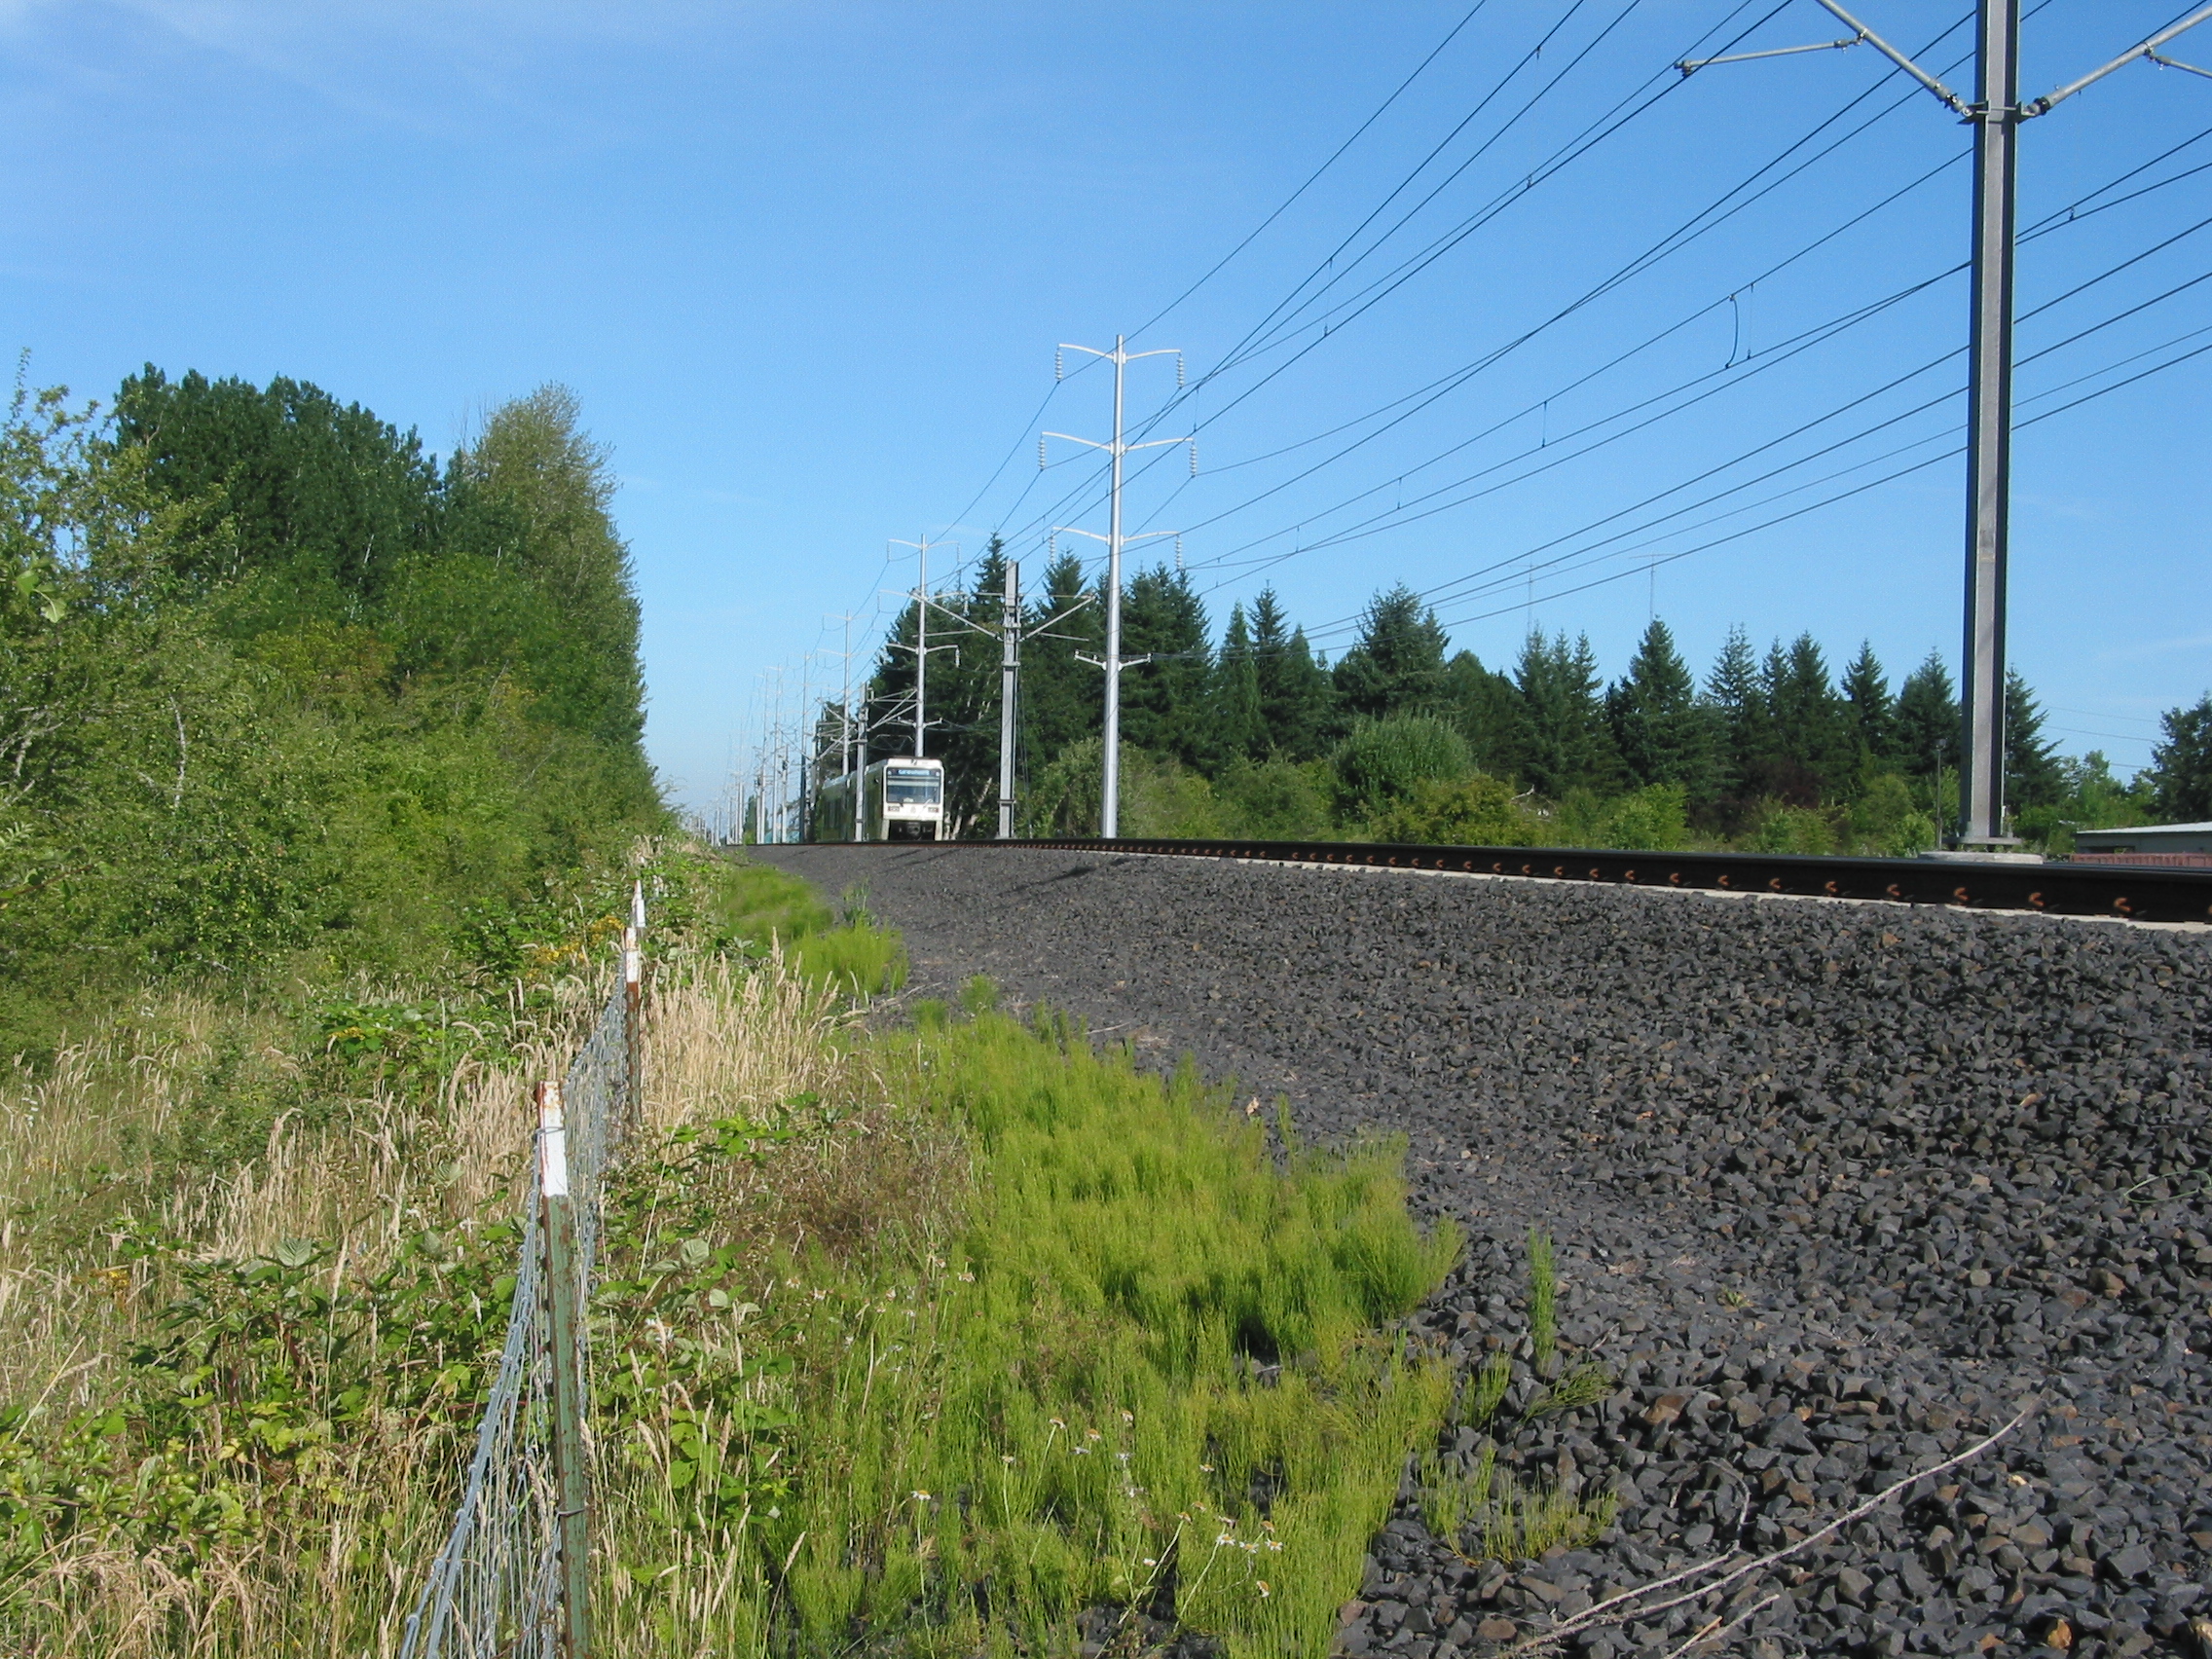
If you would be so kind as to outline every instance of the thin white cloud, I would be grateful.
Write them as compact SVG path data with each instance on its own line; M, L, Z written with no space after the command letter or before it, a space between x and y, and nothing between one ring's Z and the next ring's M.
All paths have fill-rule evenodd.
M2139 661L2180 650L2197 650L2212 649L2212 634L2199 634L2158 641L2142 642L2098 653L2094 660L2101 662L2120 662Z

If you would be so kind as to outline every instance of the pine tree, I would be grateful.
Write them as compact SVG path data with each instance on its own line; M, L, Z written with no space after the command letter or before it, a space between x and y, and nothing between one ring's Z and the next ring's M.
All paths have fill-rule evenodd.
M1695 681L1663 620L1651 621L1624 679L1609 689L1606 698L1607 722L1631 782L1639 787L1654 784L1679 785L1701 797L1705 792L1710 749L1706 712L1697 704Z
M1548 643L1539 632L1530 632L1513 676L1522 703L1516 770L1522 781L1554 799L1576 788L1604 790L1615 781L1619 765L1604 719L1595 654L1585 635L1571 645L1563 631Z
M1855 742L1862 764L1868 758L1890 756L1895 742L1896 706L1884 669L1867 640L1862 642L1860 651L1846 668L1841 685L1851 739Z
M1468 744L1472 762L1481 770L1498 778L1513 775L1519 738L1520 697L1512 680L1484 666L1472 651L1460 650L1446 664L1444 703L1449 716Z
M2194 707L2171 709L2161 716L2162 739L2155 746L2148 779L2157 814L2166 822L2197 823L2212 820L2212 693L2207 693Z
M1211 718L1220 764L1264 757L1268 751L1268 733L1262 707L1254 643L1243 606L1237 603L1233 608L1215 668Z
M1100 735L1103 721L1101 677L1097 669L1078 660L1079 653L1096 658L1102 649L1102 611L1085 580L1081 558L1066 553L1048 565L1039 594L1026 603L1018 709L1020 739L1019 769L1023 779L1035 776L1070 744Z
M1122 732L1124 743L1194 766L1209 762L1214 746L1206 695L1211 676L1211 658L1206 614L1185 573L1162 565L1138 573L1125 592L1123 607L1123 649L1125 657L1150 656L1152 661L1124 671L1122 681Z
M1777 640L1761 672L1768 716L1761 791L1801 805L1814 805L1834 797L1848 782L1851 771L1842 706L1831 683L1824 653L1809 633L1801 634L1786 650Z
M1892 755L1910 776L1933 780L1940 771L1956 768L1961 713L1948 673L1938 653L1932 650L1924 662L1905 679L1898 695Z
M1314 659L1302 628L1291 629L1272 587L1260 593L1252 611L1253 647L1263 719L1270 752L1279 757L1300 762L1317 756L1327 742L1333 714L1333 689L1329 675Z
M1444 698L1446 637L1432 610L1424 608L1413 590L1401 585L1374 596L1363 614L1358 640L1336 666L1333 678L1339 703L1346 715L1371 719L1438 712Z
M1744 629L1732 627L1707 682L1706 696L1714 737L1715 789L1721 796L1743 802L1756 797L1760 783L1768 716L1756 660Z
M2012 810L2052 805L2066 793L2065 778L2054 743L2043 735L2045 717L2024 678L2015 670L2008 669L2005 699L2006 805Z

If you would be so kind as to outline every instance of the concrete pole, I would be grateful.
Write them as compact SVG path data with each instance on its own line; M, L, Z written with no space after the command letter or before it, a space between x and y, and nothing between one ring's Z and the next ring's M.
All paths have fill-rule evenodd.
M1121 669L1121 623L1122 498L1124 464L1124 380L1127 360L1124 337L1118 334L1114 353L1114 407L1111 457L1111 480L1104 664L1103 763L1100 836L1111 839L1118 835L1119 800L1119 692Z
M1960 843L1993 842L2004 834L2006 601L2009 533L2016 136L2020 115L2017 89L2018 0L1980 0L1977 93L1972 112L1975 128L1970 372L1969 511L1961 693L1962 738Z
M1002 616L1002 707L997 838L1013 838L1014 830L1018 645L1021 617L1017 562L1006 562Z

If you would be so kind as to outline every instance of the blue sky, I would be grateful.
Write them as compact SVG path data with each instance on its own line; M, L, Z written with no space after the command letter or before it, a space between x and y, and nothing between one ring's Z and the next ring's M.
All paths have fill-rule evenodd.
M484 408L552 379L571 385L615 458L645 609L652 756L683 799L711 800L767 670L840 648L847 610L864 645L914 566L889 538L942 537L941 573L1003 528L1032 569L1052 523L1102 528L1091 464L1066 445L1039 477L1038 428L1104 435L1106 377L1051 373L1059 341L1103 345L1157 316L1290 198L1462 20L1470 4L639 4L0 0L1 314L37 379L103 397L137 365L311 379L448 449ZM1182 349L1195 388L1177 404L1172 357L1131 367L1130 411L1200 434L1198 478L1173 450L1130 486L1131 528L1173 530L1217 619L1268 581L1332 653L1368 594L1396 580L1432 590L1456 643L1504 664L1530 625L1586 633L1612 673L1656 608L1702 671L1732 623L1764 640L1810 628L1839 664L1865 637L1897 675L1958 637L1963 473L1955 459L1877 482L1955 442L1965 321L1966 130L1864 47L1673 75L1675 57L1752 25L1736 50L1834 39L1838 25L1807 0L1489 0L1366 130L1251 242L1132 343ZM2142 764L2159 713L2212 684L2206 354L2022 426L2016 439L2011 645L2066 746ZM2022 130L2021 224L2057 220L2021 250L2021 421L2212 344L2211 213L2212 84L2139 62ZM2023 91L2054 87L2173 18L2178 0L2027 0ZM1966 56L1968 7L1862 0L1868 22L1939 66ZM1775 186L1562 320L1548 320L1750 178ZM1481 221L1397 285L1366 286L1471 219ZM1238 363L1239 347L1287 297L1319 294ZM1632 108L1637 115L1556 171L1552 159ZM1489 358L1422 408L1397 400ZM2212 25L2170 50L2212 63ZM1832 337L1799 337L1889 300Z

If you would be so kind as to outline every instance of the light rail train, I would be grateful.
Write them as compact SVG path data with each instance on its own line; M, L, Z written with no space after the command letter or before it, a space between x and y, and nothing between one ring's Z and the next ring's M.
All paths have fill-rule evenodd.
M822 784L816 793L808 837L815 842L934 840L942 839L944 784L942 762L938 759L896 756L874 763L857 775L849 772Z

